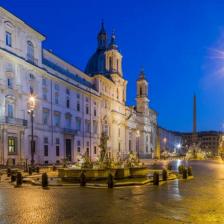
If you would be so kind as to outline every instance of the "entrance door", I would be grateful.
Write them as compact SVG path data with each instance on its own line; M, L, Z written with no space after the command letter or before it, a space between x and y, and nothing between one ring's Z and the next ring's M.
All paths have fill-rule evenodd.
M68 161L71 161L72 157L71 159L71 139L66 139L66 157Z

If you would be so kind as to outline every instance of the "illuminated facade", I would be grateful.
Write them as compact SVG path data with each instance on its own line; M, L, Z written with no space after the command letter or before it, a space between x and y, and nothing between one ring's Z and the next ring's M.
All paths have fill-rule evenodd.
M28 101L30 94L35 95L34 124L34 146L35 150L34 157L35 163L57 163L64 159L74 162L79 154L87 153L94 161L99 154L100 135L104 130L108 135L108 149L112 157L120 156L125 157L129 151L134 151L141 157L153 158L156 141L157 113L148 107L149 100L148 95L148 83L142 71L137 81L137 87L136 106L128 107L126 103L126 91L127 81L123 78L122 65L122 58L115 41L114 33L109 44L107 42L107 36L103 24L98 35L98 46L96 51L89 61L84 72L73 66L42 47L42 42L46 40L44 36L4 9L0 7L0 163L4 165L8 162L18 164L31 160L31 126Z

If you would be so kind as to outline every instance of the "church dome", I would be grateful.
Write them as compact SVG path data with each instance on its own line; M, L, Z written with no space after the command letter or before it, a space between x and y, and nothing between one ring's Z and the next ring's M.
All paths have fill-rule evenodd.
M85 69L85 73L90 74L88 75L101 74L105 74L105 53L106 49L97 49L97 51L93 54L89 60Z
M107 42L107 34L104 27L104 25L102 22L100 30L97 36L98 45L96 50L94 54L92 55L88 61L85 69L85 73L91 76L93 76L97 74L108 75L114 73L118 73L116 74L122 75L122 71L121 60L122 57L118 49L118 47L116 43L116 37L114 32L112 33L111 40L109 44Z
M105 52L107 48L107 34L104 27L104 23L102 22L100 31L99 32L97 38L98 42L98 46L96 51L91 57L89 60L85 69L85 73L90 74L88 75L100 74L104 74L105 72Z

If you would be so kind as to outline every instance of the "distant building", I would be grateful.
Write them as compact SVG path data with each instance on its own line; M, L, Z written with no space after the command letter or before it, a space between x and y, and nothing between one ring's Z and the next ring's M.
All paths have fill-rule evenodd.
M181 153L182 145L182 138L179 132L177 132L165 129L165 128L160 127L159 129L160 141L160 147L161 153L165 151L167 151L171 153Z
M195 133L197 134L197 142L200 146L203 151L207 152L211 152L212 155L218 155L219 151L219 145L221 138L221 137L223 134L222 132L214 131L203 131ZM183 147L183 148L187 150L188 147L193 144L192 133L190 132L188 133L180 133L182 137Z

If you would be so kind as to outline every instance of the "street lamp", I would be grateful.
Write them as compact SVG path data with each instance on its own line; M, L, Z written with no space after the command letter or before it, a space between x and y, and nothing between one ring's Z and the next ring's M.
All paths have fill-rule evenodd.
M176 146L176 148L178 151L179 154L180 152L180 150L182 146L179 142Z
M28 113L30 114L31 124L31 165L33 168L34 164L34 135L33 131L34 115L34 111L36 104L36 99L34 95L32 94L31 94L28 101Z
M167 138L165 136L163 139L164 145L165 150L164 148L165 151L166 149Z
M181 148L181 144L179 144L181 143L177 144L177 149L180 149Z
M139 142L140 132L138 129L136 132L137 148L137 155L139 161Z

